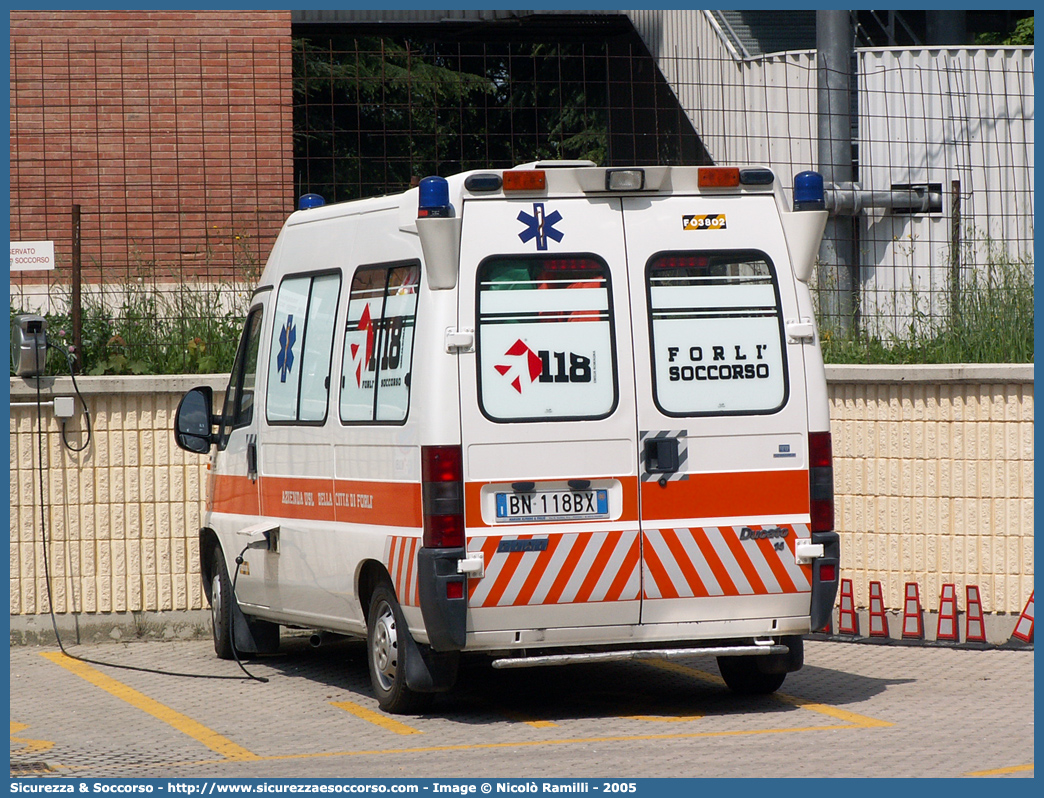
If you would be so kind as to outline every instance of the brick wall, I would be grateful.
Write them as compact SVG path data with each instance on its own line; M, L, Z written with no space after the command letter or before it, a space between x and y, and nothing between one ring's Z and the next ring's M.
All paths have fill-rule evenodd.
M67 292L71 254L71 204L81 205L84 279L113 282L140 276L166 281L199 278L221 280L262 263L284 218L293 208L293 170L290 13L285 11L122 12L14 11L10 13L11 240L54 240L59 267L55 273L23 272L12 278L12 293L47 280Z
M1020 613L1033 588L1033 367L834 367L829 367L838 526L842 541L842 576L853 579L856 605L865 606L869 580L882 581L887 607L901 610L902 582L918 581L925 610L937 610L941 583L955 582L962 601L964 584L979 584L986 613ZM82 455L61 448L58 425L49 409L44 409L47 519L56 611L90 613L200 609L205 606L198 571L197 533L202 517L206 459L177 449L170 433L176 403L188 388L205 382L222 391L226 379L217 377L80 378L93 418L96 438ZM11 613L30 616L46 611L39 501L35 407L15 406L11 413ZM36 394L20 379L11 380L13 402L34 402ZM56 382L57 395L71 395L71 385L66 377ZM79 421L68 431L72 444L80 442Z

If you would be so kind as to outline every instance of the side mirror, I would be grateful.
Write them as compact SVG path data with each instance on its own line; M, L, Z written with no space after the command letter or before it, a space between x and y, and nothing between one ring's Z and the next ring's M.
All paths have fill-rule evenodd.
M180 402L175 415L174 428L175 440L178 446L187 451L199 454L207 454L213 442L211 415L213 400L213 391L208 385L191 389Z

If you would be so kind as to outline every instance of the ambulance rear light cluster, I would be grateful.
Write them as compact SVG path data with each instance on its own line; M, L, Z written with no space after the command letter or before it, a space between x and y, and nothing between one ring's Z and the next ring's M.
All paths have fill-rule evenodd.
M641 169L607 169L605 175L605 187L607 191L641 191L645 186L645 172Z
M546 174L545 170L529 169L511 171L505 171L502 176L502 185L504 193L515 191L541 191L546 189Z
M741 186L767 186L772 184L776 178L771 170L763 168L712 167L701 167L698 171L697 183L699 188L733 188Z
M825 532L834 530L834 500L831 432L810 432L809 437L809 464L811 532Z
M463 505L462 451L460 446L423 446L421 452L422 462L423 546L429 548L460 548L465 546Z

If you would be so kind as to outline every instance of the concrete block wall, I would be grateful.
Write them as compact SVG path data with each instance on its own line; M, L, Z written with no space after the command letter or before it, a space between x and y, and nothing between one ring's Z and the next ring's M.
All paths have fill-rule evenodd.
M42 445L38 433L35 382L11 379L11 560L10 599L12 615L30 615L48 612L41 521L45 521L49 544L46 550L55 612L85 614L203 609L206 605L198 573L198 530L201 525L207 458L185 453L174 444L171 432L177 401L193 385L208 384L223 392L227 377L84 377L76 379L91 414L92 436L90 447L76 454L63 446L61 424L49 406L42 409L44 435ZM43 398L74 395L70 378L44 380ZM82 415L68 422L65 437L74 448L82 445L86 432ZM39 462L45 470L42 492L46 509L41 517Z
M852 578L856 606L866 607L869 581L881 581L887 609L901 610L903 582L918 582L925 611L937 610L942 583L955 582L962 610L965 584L978 584L985 613L1019 614L1033 589L1033 366L852 367L831 365L828 369L834 450L836 517L842 541L842 577ZM88 615L202 610L206 606L198 574L197 532L203 512L206 458L185 453L174 445L170 428L179 398L193 385L209 384L220 394L227 378L216 376L78 378L93 417L94 437L91 446L78 455L62 447L60 426L49 408L43 408L46 517L55 611ZM35 388L21 379L11 379L11 616L32 616L47 612L41 537ZM69 378L47 379L42 398L73 395ZM82 441L82 419L73 419L66 434L73 445Z
M828 366L835 470L836 524L842 538L842 577L852 578L855 606L867 607L870 581L881 581L885 607L902 610L905 582L918 582L922 606L927 611L937 611L943 583L955 583L959 608L964 609L966 584L978 585L985 613L1020 613L1033 590L1033 366Z

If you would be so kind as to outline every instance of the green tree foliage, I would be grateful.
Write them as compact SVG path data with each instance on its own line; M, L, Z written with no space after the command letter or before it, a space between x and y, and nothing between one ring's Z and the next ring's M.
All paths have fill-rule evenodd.
M494 43L442 45L432 41L368 37L323 41L294 39L294 96L295 158L298 194L311 190L337 201L401 190L413 179L431 174L447 175L468 168L505 167L524 161L548 158L583 158L605 163L608 149L605 57L592 59L591 45L582 43Z
M1011 34L1006 36L1001 32L987 32L976 35L976 44L984 46L994 45L1007 46L1034 46L1034 17L1030 16L1019 20Z

